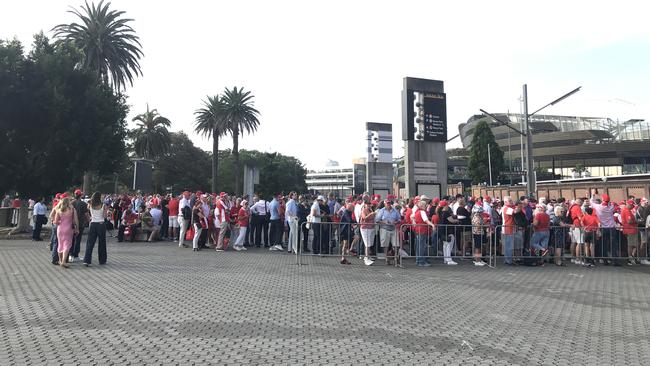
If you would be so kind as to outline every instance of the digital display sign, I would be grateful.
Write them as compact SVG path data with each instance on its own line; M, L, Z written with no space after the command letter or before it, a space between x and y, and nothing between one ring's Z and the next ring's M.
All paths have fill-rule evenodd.
M423 140L425 141L442 142L447 142L446 109L446 97L445 93L425 93L423 103L424 111L424 127Z

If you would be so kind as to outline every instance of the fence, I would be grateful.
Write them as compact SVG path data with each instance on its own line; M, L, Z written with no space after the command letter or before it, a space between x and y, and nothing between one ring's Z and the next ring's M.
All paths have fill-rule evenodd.
M439 259L445 265L456 260L482 262L491 267L496 267L501 258L504 264L542 265L547 262L562 265L570 260L576 264L590 267L601 264L621 265L626 262L650 264L648 257L648 246L650 230L643 228L627 233L618 228L594 228L574 227L570 225L550 226L547 231L534 231L532 227L457 225L438 225L434 226L409 224L399 225L390 234L379 224L363 224L328 222L298 225L296 220L290 229L299 231L289 240L296 253L296 264L302 264L303 257L311 256L332 257L339 256L344 258L356 256L365 257L368 248L367 256L385 260L404 269L413 258L416 266L430 266L430 259Z
M623 231L621 227L605 228L593 228L577 227L568 224L557 226L550 226L546 231L533 231L532 227L498 226L495 231L499 238L495 252L503 256L505 265L519 262L528 265L540 265L546 262L552 262L558 265L563 265L568 256L573 263L590 267L599 264L606 264L621 265L625 261L636 263L648 260L648 230L644 228L639 228Z

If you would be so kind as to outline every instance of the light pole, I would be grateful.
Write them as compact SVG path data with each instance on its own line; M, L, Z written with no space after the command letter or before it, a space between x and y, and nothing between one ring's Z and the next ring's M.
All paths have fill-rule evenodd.
M556 104L581 90L581 86L569 92L529 114L528 111L527 86L525 83L523 86L524 119L525 125L525 132L520 131L511 126L507 123L501 120L495 116L481 109L479 110L483 113L489 116L496 121L517 132L523 137L525 136L527 141L526 146L527 174L527 190L529 196L536 196L536 179L534 170L532 130L530 127L530 117L531 117L545 108Z

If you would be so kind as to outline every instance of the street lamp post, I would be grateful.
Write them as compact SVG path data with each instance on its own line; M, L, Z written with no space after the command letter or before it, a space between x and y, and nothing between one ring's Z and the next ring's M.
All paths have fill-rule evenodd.
M527 191L530 196L536 196L536 179L534 170L532 130L530 127L530 117L531 117L545 108L556 104L581 90L581 86L569 92L557 99L543 106L532 113L528 114L527 85L523 84L523 95L524 111L523 111L525 126L521 126L526 130L521 132L498 118L482 109L480 111L489 116L496 121L517 132L523 137L526 136L527 173L526 171L527 179Z

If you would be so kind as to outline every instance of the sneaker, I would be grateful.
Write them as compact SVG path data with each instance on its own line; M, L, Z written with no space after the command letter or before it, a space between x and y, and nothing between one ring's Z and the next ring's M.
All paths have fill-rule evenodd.
M627 263L628 266L632 266L635 265L634 261L632 260L628 260Z
M218 252L224 252L224 249L219 248L215 248L215 251Z
M235 246L233 247L235 251L241 251L242 250L239 246Z
M576 260L572 258L571 259L571 263L575 264L579 264L575 262L577 261Z
M249 250L245 247L241 246L240 247L239 246L240 250L245 251Z
M68 263L73 263L75 258L73 256L69 256L68 259Z
M364 264L368 266L372 265L374 262L370 259L368 257L364 257Z
M447 261L445 264L448 265L457 265L458 263L452 260Z
M83 265L87 267L90 267L92 265L89 263L84 262Z
M431 267L431 263L425 262L423 263L418 263L417 266L420 267Z
M640 261L640 264L646 265L650 265L650 260L646 259L644 259Z
M571 262L577 265L584 265L585 263L579 260L574 260Z
M403 257L407 257L411 256L403 249L400 249L399 252L400 252L400 256Z
M281 251L284 250L283 246L279 244L278 244L274 246L275 250Z
M475 261L474 264L476 266L484 266L488 264L482 261Z

